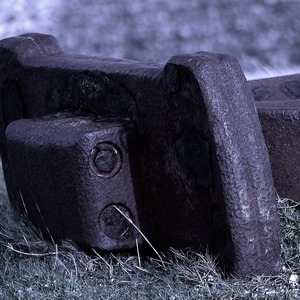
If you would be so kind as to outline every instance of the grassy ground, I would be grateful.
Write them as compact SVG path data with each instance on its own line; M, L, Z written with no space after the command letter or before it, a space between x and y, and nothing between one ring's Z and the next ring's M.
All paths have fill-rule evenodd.
M65 242L60 245L56 245L43 239L40 235L27 221L16 216L10 208L3 186L3 179L0 191L0 299L168 299L172 300L179 299L300 299L300 206L286 199L279 200L279 209L282 228L282 253L284 264L282 271L278 276L271 277L263 276L256 276L242 280L231 278L224 279L220 271L209 256L190 252L185 253L171 249L169 253L162 254L164 265L159 259L149 258L141 258L132 253L100 255L96 253L88 254L82 251L70 242Z

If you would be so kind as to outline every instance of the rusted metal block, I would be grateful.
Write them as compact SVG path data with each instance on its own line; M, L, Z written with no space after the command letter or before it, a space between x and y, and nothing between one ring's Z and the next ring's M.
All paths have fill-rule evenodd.
M138 163L138 156L129 147L126 136L132 134L125 121L121 122L111 121L100 122L86 117L74 117L61 113L55 115L37 119L24 119L13 122L9 125L6 133L8 137L8 156L10 167L13 171L13 177L12 194L20 197L22 201L16 202L20 210L28 214L39 228L58 239L69 238L82 245L109 250L132 248L136 247L136 240L141 243L141 236L131 228L130 223L120 215L115 205L140 228L139 217L143 215L138 209L142 199L138 195L138 185L133 185L130 171L129 152L131 164Z
M5 177L11 202L22 210L24 202L32 221L45 233L50 233L56 238L71 238L81 244L107 250L132 248L134 238L142 247L146 244L139 234L127 223L125 216L131 218L157 249L164 249L168 247L202 249L208 246L218 257L223 266L237 275L274 273L280 268L280 237L275 195L269 159L255 107L247 82L236 59L226 55L201 52L196 54L177 56L170 59L165 66L132 61L69 55L64 54L52 36L29 34L0 41L1 153ZM95 164L97 160L107 176L98 176ZM73 116L55 118L64 111ZM113 171L114 177L107 174L106 168ZM43 217L52 213L57 222L48 217ZM35 208L36 202L43 210ZM102 151L107 153L97 156Z
M250 80L249 85L254 97L264 136L270 157L275 186L278 193L281 197L286 197L294 200L300 202L300 168L299 168L300 154L300 75L292 75L251 81Z

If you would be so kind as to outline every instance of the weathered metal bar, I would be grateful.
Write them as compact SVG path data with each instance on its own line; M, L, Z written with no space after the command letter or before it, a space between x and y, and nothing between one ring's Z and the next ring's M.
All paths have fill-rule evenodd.
M299 168L300 157L300 74L250 81L249 86L254 96L256 106L262 127L262 129L270 157L275 186L278 193L281 197L286 197L294 200L300 202L300 166Z
M6 183L11 202L22 211L27 210L30 218L42 231L60 239L70 237L80 244L106 250L131 248L136 237L141 247L146 243L127 222L125 216L133 220L159 250L169 247L202 249L208 246L217 254L222 265L237 275L275 273L280 266L280 237L275 195L268 155L254 103L246 80L236 59L226 55L201 52L193 55L172 57L165 66L131 61L69 55L64 54L52 36L29 34L0 41L0 83L1 119L0 128L1 154ZM97 164L107 177L97 175ZM73 116L63 116L62 111ZM46 217L51 212L53 219Z

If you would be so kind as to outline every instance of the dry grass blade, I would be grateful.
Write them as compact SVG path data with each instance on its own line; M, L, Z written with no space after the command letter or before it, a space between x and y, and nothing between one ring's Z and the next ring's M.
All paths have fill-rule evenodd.
M92 249L93 253L102 261L106 264L109 269L111 269L111 265L100 255L99 254L95 249Z
M164 260L163 262L161 255L158 252L154 247L143 233L133 222L129 217L120 210L117 206L113 205L113 206L128 222L137 230L152 249L158 257L159 258L161 263L164 268L165 266Z
M28 256L37 257L53 256L54 254L56 257L56 252L39 253L26 252L15 249L12 245L8 243L6 246L9 250L11 250L16 253Z
M141 262L139 250L138 240L136 238L135 242L136 240L136 247L137 251L138 263L139 268L141 268Z

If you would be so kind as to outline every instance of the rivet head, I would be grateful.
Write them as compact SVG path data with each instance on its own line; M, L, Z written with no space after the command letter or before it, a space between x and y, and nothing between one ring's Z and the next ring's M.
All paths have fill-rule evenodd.
M299 99L300 97L300 82L298 81L291 81L284 83L282 86L283 91L285 91L288 96L292 98L296 98Z
M91 168L97 176L104 178L110 178L117 174L121 168L122 164L122 156L121 151L118 146L110 142L101 142L96 145L92 150L90 154L89 163Z
M99 223L100 227L104 234L112 238L119 239L128 237L130 233L130 224L126 217L132 220L131 212L126 206L122 205L110 205L105 207L100 214L99 219Z
M271 90L269 88L265 87L257 87L259 88L255 88L253 91L254 100L256 101L260 101L265 100L271 96L272 94Z

